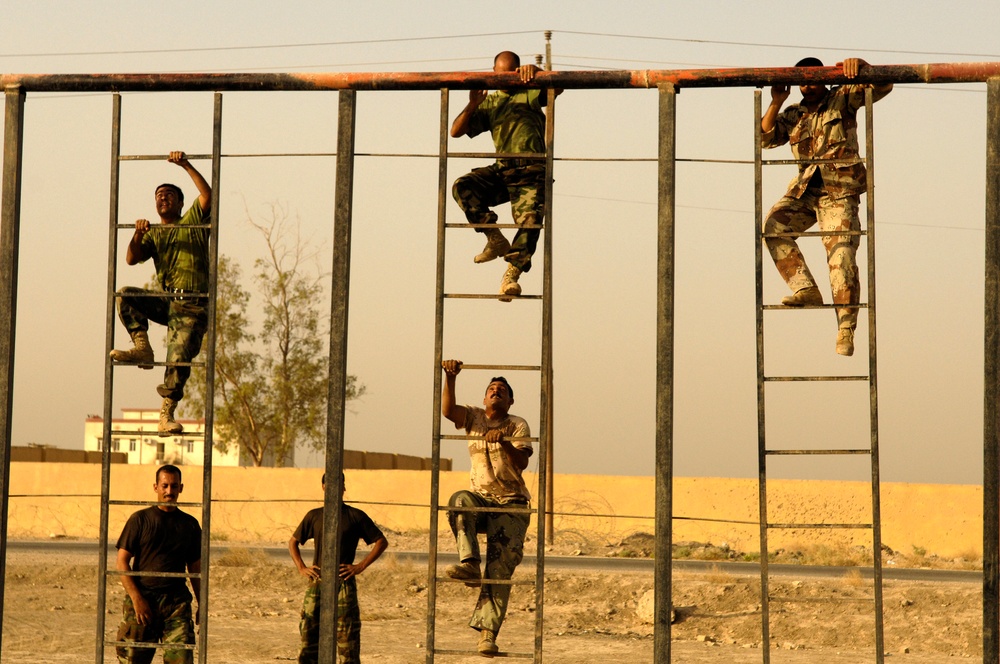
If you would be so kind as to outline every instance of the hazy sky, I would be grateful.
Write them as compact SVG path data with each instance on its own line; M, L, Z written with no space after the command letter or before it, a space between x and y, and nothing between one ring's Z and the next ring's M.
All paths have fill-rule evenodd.
M529 61L544 50L543 30L552 30L555 69L664 69L790 65L807 54L831 63L850 55L885 64L996 61L1000 5L992 1L906 3L843 1L836 22L802 2L541 2L537 3L271 2L151 4L23 0L5 3L0 33L0 71L12 73L365 71L466 71L487 69L498 50L513 49ZM974 484L981 481L985 85L900 86L876 108L880 418L883 480ZM556 164L554 206L556 471L643 475L654 470L656 162L560 162ZM85 415L101 412L107 295L110 94L29 94L26 114L13 440L81 448ZM752 166L682 163L678 167L675 399L677 472L682 476L756 476L753 187ZM434 159L358 157L352 254L349 368L369 389L347 418L347 447L428 456L432 421L433 339L437 165ZM222 162L220 250L250 269L262 246L245 221L245 209L259 216L276 200L289 207L329 268L332 237L333 157L233 157ZM337 93L227 93L224 98L223 153L335 152ZM567 91L557 102L556 157L655 158L657 94L654 90ZM773 447L865 447L869 435L865 386L769 386L768 432ZM535 302L453 301L446 305L445 354L472 363L538 363L541 309ZM123 153L211 152L212 95L203 93L124 94ZM753 91L741 89L684 90L678 98L678 157L752 160ZM363 92L358 95L358 152L435 153L438 139L439 92ZM834 314L826 311L767 313L767 373L865 373L864 349L849 359L834 355ZM195 192L181 171L167 163L134 162L122 166L121 221L153 215L152 186L170 179ZM504 267L472 264L482 239L453 230L447 238L449 292L494 292ZM772 466L774 476L866 479L865 461L790 460ZM160 373L119 369L116 407L157 407ZM537 377L509 375L518 397L514 409L538 429ZM783 193L793 166L765 171L765 209ZM478 404L488 376L469 372L459 377L459 399ZM829 302L820 240L809 237L801 242ZM774 303L787 291L765 256L765 299ZM153 270L121 265L118 285L143 284ZM489 136L451 141L455 151L489 151ZM527 293L540 292L541 261L522 281ZM455 160L450 165L450 180L487 160ZM444 455L464 459L464 444L445 442ZM453 92L450 117L463 106L468 93ZM463 218L449 199L449 222ZM788 158L786 147L767 156Z

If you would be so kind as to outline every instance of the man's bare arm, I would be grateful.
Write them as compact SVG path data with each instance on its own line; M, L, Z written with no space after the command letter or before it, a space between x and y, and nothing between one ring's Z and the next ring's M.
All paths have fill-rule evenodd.
M211 204L212 191L210 185L200 173L188 160L184 151L172 151L168 158L169 162L179 165L188 173L199 192L199 202L203 211L208 211Z

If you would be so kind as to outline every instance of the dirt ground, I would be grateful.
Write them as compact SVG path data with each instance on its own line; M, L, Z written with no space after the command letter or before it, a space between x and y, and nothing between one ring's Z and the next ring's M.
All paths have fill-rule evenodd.
M12 550L7 560L1 663L93 662L95 657L96 565L92 555L23 553ZM545 576L543 661L556 663L652 661L652 626L642 619L653 583L652 574L549 571ZM208 649L212 664L296 661L298 616L305 582L290 565L251 548L236 550L215 560L212 566ZM772 578L770 618L772 663L833 664L875 661L871 583L851 573L843 578L818 579ZM674 573L674 598L678 618L672 628L671 661L695 664L722 662L737 664L762 661L759 579L716 571L708 574ZM981 588L977 583L884 582L885 648L894 661L928 664L950 658L981 659ZM426 662L427 568L396 561L389 552L358 579L363 621L362 661L398 664ZM466 626L477 592L460 584L442 583L438 589L436 640L438 648L474 650L477 634ZM535 616L533 587L514 588L507 621L497 641L502 651L530 652L533 647ZM108 584L107 635L112 639L119 619L123 591L117 582ZM481 656L436 656L441 662L482 662ZM396 550L421 548L399 536L392 538ZM610 552L613 556L642 554L629 546ZM514 578L533 579L533 568L525 565ZM104 661L115 661L111 649ZM552 553L573 554L580 549Z

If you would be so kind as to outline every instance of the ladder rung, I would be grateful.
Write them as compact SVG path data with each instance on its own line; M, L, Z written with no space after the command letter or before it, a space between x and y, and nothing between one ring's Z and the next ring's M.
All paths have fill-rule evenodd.
M872 524L857 524L835 523L830 524L822 523L768 523L765 527L776 529L872 529Z
M476 440L483 440L484 436L470 436L453 434L445 435L443 434L438 436L440 440L459 440L463 441ZM539 437L504 437L503 440L510 442L517 442L521 441L534 442L539 442Z
M472 650L440 649L436 648L432 650L435 655L450 655L483 656L478 651ZM534 659L534 654L532 653L499 652L491 656L495 658L513 658Z
M446 505L437 507L439 511L448 512L475 513L498 513L521 514L534 514L536 511L528 507L482 507L460 506L451 506Z
M857 375L855 376L766 376L762 379L766 382L797 382L820 381L832 381L836 382L853 381L869 381L869 376Z
M874 602L874 597L869 597L852 598L848 597L810 597L800 598L781 596L768 597L770 602L803 603L826 603L849 602Z
M790 306L778 304L768 304L761 306L765 310L797 310L820 309L868 309L867 303L851 304L835 304L810 305L800 306Z
M160 362L156 361L150 362L123 362L112 360L112 364L116 366L134 367L141 365L145 366L180 367L204 367L206 363L202 361L196 362Z
M131 506L158 506L163 504L157 501L145 501L123 500L108 500L108 506L116 505ZM175 503L171 503L171 505L179 507L188 507L192 508L197 507L201 507L203 503L197 502L179 502Z
M204 437L205 433L198 431L184 431L177 433L169 433L162 435L156 430L139 430L111 429L111 436L117 435L130 436L140 436L145 437L154 436L158 438L185 437Z
M116 641L104 640L105 647L114 646L118 646L132 648L142 648L177 649L194 650L198 647L194 644L168 643L157 642L157 643L148 642L126 641Z
M815 449L801 449L799 450L787 449L781 450L765 450L764 454L777 456L784 455L869 455L872 453L870 449L831 449L827 450Z
M537 153L508 153L486 152L450 152L446 155L451 158L482 158L502 160L505 159L516 159L535 160L540 162L545 160L547 156L545 152ZM848 160L831 160L831 163L848 163Z
M856 157L854 158L845 158L839 159L835 158L819 159L770 159L761 161L762 165L787 165L810 164L841 164L845 165L862 164L866 164L866 158Z
M760 236L764 238L785 238L838 236L842 235L847 236L864 236L868 235L868 230L832 230L828 231L809 231L791 232L769 233L761 233Z
M508 580L496 579L482 579L479 583L479 585L506 585L513 586L517 585L522 586L534 585L536 581L523 579L518 580L506 579ZM468 583L468 580L460 579L455 579L448 577L437 577L437 581L440 583Z
M540 224L536 225L520 225L513 223L447 223L444 228L455 229L467 228L470 229L493 229L542 230L545 226Z
M211 229L211 224L192 224L183 226L184 229ZM174 228L178 228L181 226L170 224L151 224L149 229L155 232L155 229L165 227ZM135 224L120 224L116 224L116 228L120 230L135 230Z
M501 294L469 294L447 293L442 295L444 299L488 299L495 300L500 298ZM542 295L519 295L517 296L505 295L501 297L512 299L510 300L538 300L542 299Z
M144 577L157 578L169 578L202 579L201 573L181 573L163 572L141 571L131 571L107 570L105 574L116 576Z
M542 366L536 365L518 365L510 364L506 365L500 364L478 364L462 363L462 369L487 370L491 370L518 371L522 370L529 371L540 371Z

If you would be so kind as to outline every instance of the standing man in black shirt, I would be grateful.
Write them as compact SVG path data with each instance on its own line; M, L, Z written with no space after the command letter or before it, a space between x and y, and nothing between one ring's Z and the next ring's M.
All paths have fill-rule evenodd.
M340 557L338 569L340 583L337 611L337 646L340 664L360 664L360 636L361 624L355 577L378 559L388 546L387 540L368 515L359 509L342 504L340 519ZM301 651L298 660L299 664L317 664L320 617L320 603L319 585L323 535L323 507L308 511L289 541L289 552L299 572L311 581L305 595L300 622ZM312 566L306 566L301 556L299 547L310 539L316 540ZM358 544L361 539L373 547L360 564L353 564ZM325 491L325 473L321 482Z
M176 503L183 489L181 470L174 465L163 465L156 471L154 488L159 504L135 512L128 520L118 540L116 567L121 572L137 572L200 573L201 529L196 519L177 508ZM121 580L127 595L123 603L123 618L116 640L147 643L180 644L194 644L195 640L191 603L192 596L183 577L135 576L122 575ZM156 651L151 648L116 647L120 664L149 664ZM163 659L165 664L193 664L193 650L164 647ZM190 578L195 600L200 601L200 579Z

